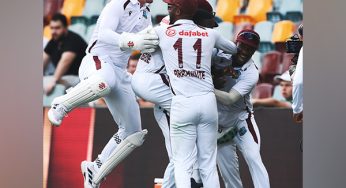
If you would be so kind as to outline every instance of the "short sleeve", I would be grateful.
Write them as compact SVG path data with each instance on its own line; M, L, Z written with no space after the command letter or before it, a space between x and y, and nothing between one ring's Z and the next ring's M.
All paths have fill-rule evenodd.
M79 40L83 40L82 39L78 39L77 36L75 37L71 37L71 38L66 40L64 46L62 50L62 52L73 52L78 53L83 46L82 45L83 42Z
M244 71L242 71L240 76L237 81L237 82L232 88L239 92L242 96L244 96L252 91L253 89L256 85L258 81L259 77L259 73L254 64L251 65L251 66Z

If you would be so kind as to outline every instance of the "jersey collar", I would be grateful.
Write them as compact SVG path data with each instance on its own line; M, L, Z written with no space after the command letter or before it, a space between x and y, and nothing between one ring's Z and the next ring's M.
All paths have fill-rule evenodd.
M252 59L249 60L249 61L242 66L241 70L244 71L248 68L254 63Z
M191 20L183 19L179 19L181 20L177 20L174 24L193 24L195 23Z
M234 67L235 70L247 71L245 70L248 68L254 63L252 59L251 59L246 63L240 68L241 67Z

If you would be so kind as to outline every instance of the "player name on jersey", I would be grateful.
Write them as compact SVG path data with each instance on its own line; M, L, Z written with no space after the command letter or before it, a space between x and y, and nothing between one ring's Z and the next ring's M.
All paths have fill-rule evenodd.
M180 36L186 36L190 37L193 36L197 36L208 37L208 33L207 31L203 32L195 31L185 31L183 30L178 33Z
M178 78L183 77L195 77L199 79L205 79L205 71L200 71L196 70L194 71L190 71L182 69L177 69L175 70L174 71L174 75L178 77Z

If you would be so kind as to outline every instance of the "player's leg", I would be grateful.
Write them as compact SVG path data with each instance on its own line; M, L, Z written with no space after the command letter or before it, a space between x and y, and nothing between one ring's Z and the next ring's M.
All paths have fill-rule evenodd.
M144 99L145 100L153 103L168 111L169 113L170 109L172 97L172 93L171 90L169 86L169 82L167 78L167 75L163 74L147 73L135 72L132 78L131 84L134 92L138 96Z
M116 81L112 66L102 59L96 56L92 56L89 54L84 57L81 65L79 70L80 72L80 78L81 82L74 87L67 90L67 94L58 97L53 100L50 110L48 112L48 117L50 121L53 125L59 126L61 124L62 120L66 114L78 106L108 95L110 92L112 87L116 86Z
M131 87L130 82L130 77L125 71L115 67L114 70L118 79L119 77L118 87L111 91L115 93L104 98L114 119L117 123L120 131L118 131L119 140L119 144L115 146L113 150L110 154L106 161L102 162L102 166L96 175L93 180L95 184L99 184L103 178L107 175L125 158L137 147L141 146L144 141L144 138L147 133L147 130L142 130L140 118L140 113L139 106L137 102L134 94Z
M217 163L223 180L226 188L243 188L242 184L239 171L239 166L238 157L236 151L236 144L232 141L222 144L218 144Z
M255 188L270 188L269 177L267 171L262 161L260 153L260 136L258 128L256 123L253 117L246 120L240 120L237 124L238 131L238 135L234 139L246 162L248 166Z
M200 121L197 127L197 154L200 173L204 188L216 188L220 187L219 179L217 171L216 163L217 147L217 133L218 117L217 110L216 101L214 93L209 93L209 94L198 97L198 101L202 101L202 102L195 104L201 113L199 113Z
M175 181L177 188L191 188L191 179L193 165L196 160L196 155L194 151L196 144L197 132L195 123L197 119L196 107L194 106L194 102L190 99L182 96L175 96L172 98L171 113L171 132L170 132L172 151L172 156L174 167L174 173Z
M172 160L172 152L171 148L170 135L169 136L170 130L169 124L170 118L168 112L163 112L165 111L161 108L156 105L154 107L154 116L163 134L165 140L165 144L167 152L169 159L169 163L166 168L164 175L162 186L164 188L173 188L175 187L174 176L174 166Z

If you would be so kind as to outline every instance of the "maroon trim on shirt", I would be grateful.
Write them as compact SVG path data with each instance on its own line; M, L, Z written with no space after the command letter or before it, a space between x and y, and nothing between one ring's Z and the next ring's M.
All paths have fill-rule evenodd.
M124 4L123 6L124 10L125 10L127 6L130 2L130 0L127 0Z
M181 24L176 24L172 25L166 28L168 29L178 26L183 25Z
M99 56L93 56L94 62L95 62L96 70L102 69L101 68L101 62L98 57Z
M97 40L95 40L88 50L88 53L90 53L92 48L94 47L97 42Z

